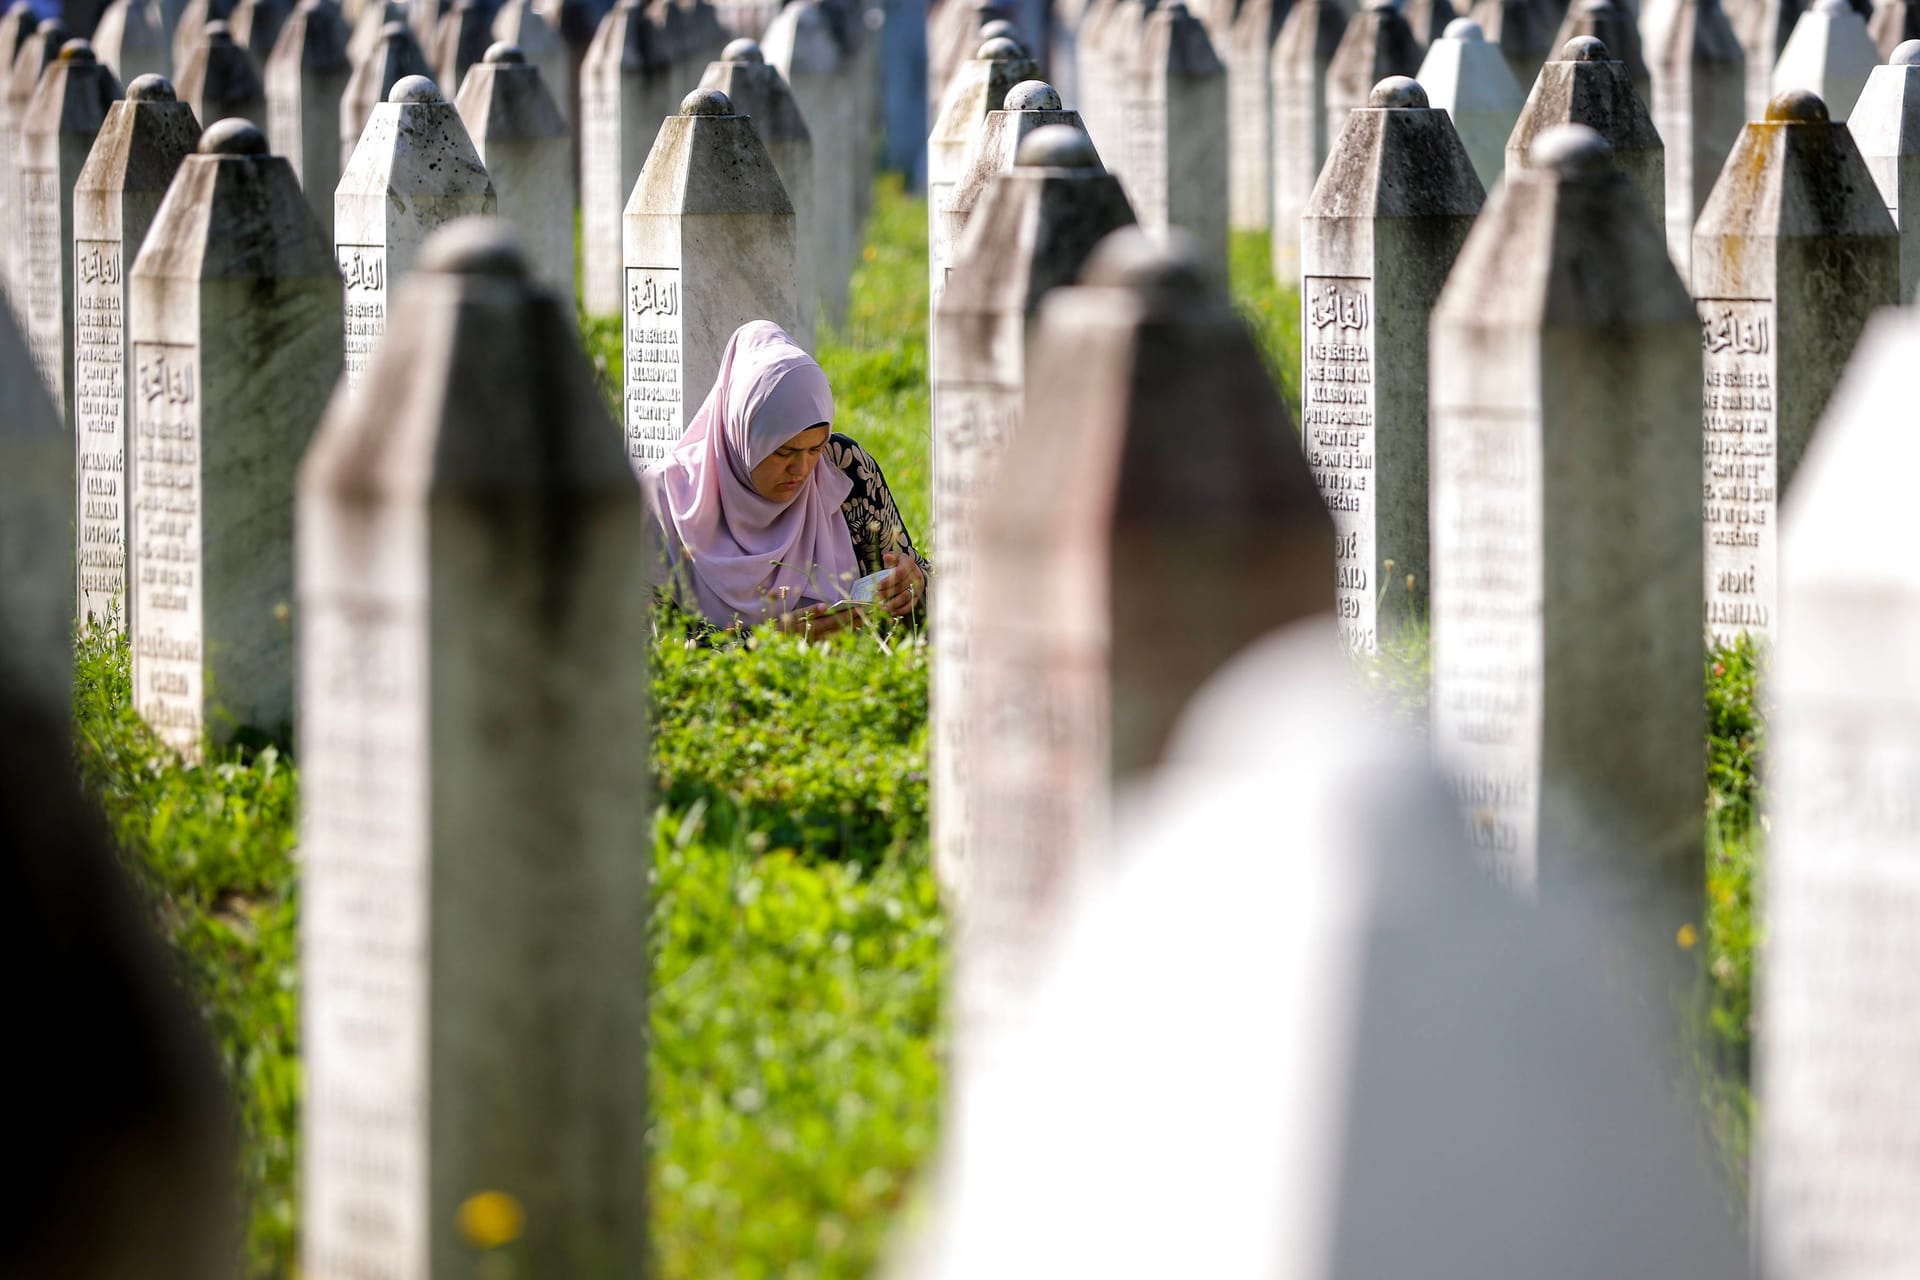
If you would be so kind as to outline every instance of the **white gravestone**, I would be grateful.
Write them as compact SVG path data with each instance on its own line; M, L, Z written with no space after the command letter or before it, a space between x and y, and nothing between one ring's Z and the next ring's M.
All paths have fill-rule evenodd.
M1171 249L1141 230L1126 228L1107 236L1086 265L1080 286L1056 289L1041 302L1026 372L1024 413L998 467L986 477L974 552L968 720L974 753L965 763L973 837L958 893L956 1045L964 1062L1008 1025L1019 1025L1027 982L1054 935L1070 882L1106 849L1114 787L1159 760L1175 718L1194 689L1239 649L1276 626L1332 608L1331 529L1287 411L1248 332L1195 249L1180 237ZM1206 626L1159 626L1164 620L1203 618Z
M1360 12L1351 18L1328 68L1325 92L1329 147L1344 127L1349 110L1367 107L1373 88L1383 79L1393 76L1413 77L1417 72L1426 52L1400 10L1401 0L1366 0Z
M789 333L804 350L814 350L814 326L819 308L818 273L824 260L823 251L830 249L819 223L821 212L815 190L815 150L811 132L793 93L777 68L767 64L757 42L742 38L726 45L721 60L709 64L697 87L725 93L736 111L752 120L794 208L797 241L796 280L799 325ZM834 212L835 217L850 216L851 208Z
M132 350L133 414L128 428L133 500L131 645L134 706L163 742L189 760L198 760L203 744L244 729L284 735L292 718L293 486L298 459L338 380L341 358L341 291L329 247L285 159L268 155L265 135L247 122L227 119L206 129L195 154L184 159L132 269L129 335Z
M664 32L650 19L641 0L622 0L601 20L580 69L580 156L582 227L582 303L590 315L611 316L623 312L622 213L664 117L674 110L673 78Z
M73 189L112 102L123 94L111 71L97 62L87 41L71 40L41 78L22 124L22 179L27 328L35 359L68 427L74 416L72 369L75 325Z
M1477 21L1461 17L1448 24L1443 35L1430 44L1416 78L1434 108L1446 111L1484 189L1490 186L1504 169L1504 147L1525 101L1525 92L1514 80L1500 49L1488 43Z
M497 198L488 174L455 107L425 77L408 77L395 86L387 101L376 108L342 176L335 198L335 245L338 268L345 284L345 384L357 388L385 332L392 286L410 271L425 239L433 230L460 217L497 212Z
M399 22L405 27L405 10L396 0L370 0L350 22L350 34L348 44L348 57L353 68L357 71L365 61L369 52L381 41L388 23Z
M352 154L376 108L387 101L394 87L402 80L412 76L431 77L431 70L415 38L403 21L389 21L379 29L378 39L356 63L341 101L338 119L341 172L350 162Z
M456 1227L466 1197L493 1191L519 1202L526 1227L510 1251L527 1275L605 1280L645 1273L647 1252L647 882L650 866L647 663L630 661L647 643L649 519L574 333L574 307L536 284L495 223L443 231L401 289L393 340L376 361L365 397L335 399L300 467L298 510L302 799L303 1267L307 1275L421 1280L473 1270L475 1255Z
M181 100L186 101L206 125L231 117L244 118L265 130L267 121L264 83L252 55L232 38L227 22L215 21L206 24L202 40L191 49L177 76L176 88Z
M92 39L96 54L126 84L144 74L170 75L172 71L170 42L158 0L114 0L102 14Z
M1899 300L1908 305L1920 297L1920 38L1898 46L1886 66L1875 68L1848 122L1848 128L1899 231L1901 240L1901 276Z
M10 307L12 286L11 275L16 223L13 215L17 140L16 127L32 87L30 82L26 87L26 94L16 102L13 87L16 56L33 44L37 21L30 0L15 0L0 19L0 289L7 293Z
M1663 30L1647 43L1654 72L1652 118L1665 146L1665 215L1669 252L1684 280L1690 280L1693 226L1745 122L1745 54L1719 0L1679 0Z
M1428 546L1428 319L1485 197L1470 158L1445 112L1431 107L1419 84L1396 76L1376 86L1369 106L1350 112L1302 220L1302 434L1307 459L1335 529L1335 614L1342 644L1361 652L1374 651L1383 632L1418 626L1426 619L1430 580Z
M1900 44L1913 39L1920 39L1920 3L1915 0L1878 0L1868 21L1869 34L1882 55L1890 60Z
M1607 47L1611 56L1625 64L1637 95L1644 104L1651 102L1651 74L1643 52L1639 23L1630 9L1614 0L1577 0L1568 10L1556 35L1554 47L1564 49L1568 42L1582 36L1595 38Z
M340 107L353 72L345 47L350 33L331 0L302 0L283 25L264 72L268 136L272 150L289 161L325 234L332 238L334 193L341 173Z
M929 227L929 263L930 303L937 300L939 284L952 255L947 242L948 224L943 212L964 171L964 165L989 113L1004 109L1005 95L1019 83L1039 78L1037 68L1018 43L1003 37L983 43L974 57L961 65L945 96L928 140L927 199Z
M230 0L187 0L183 5L173 0L172 10L175 14L172 27L171 59L176 81L184 70L194 47L203 41L205 28L210 21L223 19L232 7ZM162 0L163 6L167 6L170 0Z
M727 339L743 324L765 318L785 328L797 327L797 243L793 209L771 160L746 116L736 115L724 94L703 88L687 95L679 114L666 118L624 214L625 292L623 314L625 440L636 473L666 454L713 386Z
M952 286L935 310L936 337L944 349L933 396L932 486L933 526L939 530L940 582L929 603L935 659L931 708L933 789L931 799L936 874L948 892L958 891L970 859L972 819L966 765L978 753L967 716L972 624L972 574L984 477L992 474L1018 429L1025 397L1028 341L1041 300L1050 290L1073 283L1100 240L1136 219L1118 179L1104 171L1086 133L1063 124L1036 129L1020 146L1017 165L993 177L975 209Z
M1495 877L1546 904L1613 874L1635 898L1633 934L1651 956L1676 956L1675 930L1700 919L1702 815L1699 457L1693 403L1701 378L1694 310L1666 254L1663 227L1591 128L1567 125L1539 136L1529 166L1510 165L1462 250L1431 320L1432 742L1480 860Z
M1280 285L1298 285L1300 278L1301 218L1326 157L1330 141L1326 103L1326 71L1346 29L1346 14L1337 0L1295 0L1273 52L1273 178L1271 271Z
M575 171L570 129L539 69L526 62L518 47L497 42L466 75L456 105L495 190L498 215L516 225L537 280L570 301L575 298L573 218Z
M859 246L859 228L854 214L860 190L870 181L865 158L856 151L855 99L842 50L833 35L829 18L817 0L794 0L771 19L761 43L763 58L783 75L808 127L814 161L815 285L828 325L843 328L848 318L849 280Z
M1818 0L1801 15L1772 72L1771 87L1775 94L1788 89L1802 89L1821 98L1834 122L1845 122L1874 68L1881 63L1880 55L1867 31L1864 20L1843 0Z
M1648 211L1658 218L1666 216L1664 144L1642 99L1633 87L1627 66L1612 57L1605 45L1595 37L1579 36L1567 42L1558 58L1543 65L1506 147L1506 173L1524 166L1538 136L1559 124L1580 124L1595 130L1609 144L1613 164L1628 174L1648 202Z
M235 42L247 50L262 73L284 26L295 8L296 0L236 0L227 19Z
M1161 236L1176 228L1191 235L1214 279L1226 280L1229 244L1227 77L1202 24L1180 0L1159 4L1147 21L1126 103L1129 170L1122 176L1143 229Z
M1747 119L1763 119L1770 98L1772 78L1777 59L1789 38L1800 15L1807 6L1805 0L1743 0L1728 12L1741 42L1746 61L1747 83Z
M524 60L536 69L571 127L574 121L575 80L572 62L565 41L541 12L535 0L506 0L495 12L492 28L493 40L520 48Z
M127 625L132 601L127 574L133 499L127 444L136 380L126 331L131 269L176 170L197 144L201 131L190 108L177 100L171 85L159 76L144 76L127 86L127 100L111 105L95 145L74 186L74 249L73 445L76 457L78 502L74 525L77 567L76 616L82 624L103 625L116 611L121 626Z
M1267 231L1271 225L1273 138L1272 53L1291 5L1285 0L1245 0L1233 16L1230 29L1214 38L1226 50L1229 102L1229 181L1230 221L1234 230Z
M23 45L15 59L8 82L7 180L9 224L0 229L7 253L6 289L14 314L24 330L28 328L28 244L35 234L28 217L25 186L24 124L33 93L45 69L56 61L67 38L65 26L48 18Z
M1898 288L1899 250L1896 230L1844 125L1830 122L1819 99L1802 90L1775 95L1766 120L1747 124L1701 214L1694 239L1693 290L1698 306L1704 367L1702 430L1705 476L1705 597L1707 632L1719 642L1744 633L1768 639L1778 634L1778 499L1792 487L1795 470L1873 308L1894 304Z
M24 335L5 312L0 309L0 647L24 686L63 722L72 703L74 558L71 551L75 506L73 443L36 368Z
M1920 619L1920 580L1901 538L1911 505L1903 459L1920 464L1913 432L1913 371L1920 366L1920 315L1885 310L1871 323L1821 425L1784 512L1781 563L1782 629L1770 685L1769 790L1773 813L1763 905L1767 963L1757 1046L1758 1126L1753 1185L1758 1258L1772 1280L1858 1280L1911 1273L1920 1263L1920 1114L1907 1104L1920 1060L1920 1020L1912 1001L1912 976L1920 966L1920 837L1920 690L1906 656Z
M428 52L435 69L437 83L445 84L457 96L468 70L480 61L493 42L491 31L493 13L491 6L479 0L456 0L441 18L435 33L434 45Z
M1560 45L1553 40L1564 12L1551 0L1475 0L1467 14L1481 27L1487 41L1499 49L1515 82L1524 93L1529 90L1542 65Z

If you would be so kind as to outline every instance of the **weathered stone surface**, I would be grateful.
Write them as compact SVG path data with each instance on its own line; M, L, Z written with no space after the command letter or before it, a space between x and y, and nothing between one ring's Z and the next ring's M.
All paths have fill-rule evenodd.
M738 114L750 117L794 209L797 241L796 280L799 325L789 333L806 351L814 349L814 329L820 294L818 272L831 266L826 255L838 251L819 222L822 214L815 190L815 151L809 126L790 87L777 68L767 64L760 46L753 40L736 40L725 47L723 59L709 64L697 87L724 92ZM850 207L831 216L851 218Z
M1911 503L1903 460L1914 460L1912 383L1920 358L1920 318L1910 310L1882 312L1869 326L1824 418L1785 507L1781 563L1782 627L1769 693L1769 788L1773 809L1765 901L1767 1004L1758 1035L1759 1120L1767 1135L1754 1175L1759 1262L1778 1280L1866 1276L1906 1270L1920 1255L1913 1152L1920 1147L1920 1117L1906 1105L1920 1031L1912 1001L1912 976L1920 959L1920 886L1913 875L1920 841L1910 800L1920 789L1920 743L1914 734L1920 693L1904 655L1920 618L1920 581L1903 544Z
M246 119L265 130L267 119L264 84L251 54L234 41L225 22L215 21L206 24L202 40L191 49L177 76L176 88L180 98L194 108L197 118L209 123L233 117Z
M1273 163L1274 185L1270 264L1276 281L1284 285L1298 285L1300 277L1300 220L1326 157L1330 139L1326 101L1327 70L1348 22L1338 0L1294 0L1273 53Z
M1643 104L1651 102L1651 74L1643 53L1640 29L1633 11L1614 0L1577 0L1568 10L1555 36L1554 47L1562 50L1573 39L1584 36L1598 39L1609 52L1609 56L1626 64L1636 94Z
M71 705L73 672L72 629L73 558L71 550L75 500L73 447L43 380L38 375L26 338L8 314L0 313L0 651L15 671L23 692L64 723Z
M1678 0L1659 35L1648 43L1655 77L1651 116L1665 146L1665 217L1669 252L1684 281L1690 278L1693 225L1745 121L1745 55L1719 0Z
M0 19L0 229L0 282L0 288L7 292L10 306L17 306L12 299L12 259L16 223L12 213L16 196L17 121L31 92L31 84L26 85L26 95L16 101L14 92L15 58L31 41L36 31L37 21L30 0L13 0Z
M765 318L791 331L797 324L797 241L793 210L772 161L750 122L718 90L700 89L686 96L680 113L666 119L624 213L625 294L623 316L625 433L628 455L637 471L666 454L712 387L727 339L744 323Z
M1724 641L1745 633L1772 639L1778 628L1778 498L1790 490L1801 458L1872 310L1896 301L1900 268L1898 233L1845 126L1830 122L1818 99L1803 91L1785 91L1770 103L1768 119L1746 125L1700 216L1694 237L1693 280L1704 346L1703 437L1706 474L1706 616L1709 635Z
M537 282L571 302L575 297L573 228L574 168L570 129L538 69L524 60L516 46L496 43L468 73L456 104L494 188L498 215L515 224Z
M1025 81L1009 91L1001 109L988 113L945 207L947 225L943 240L949 260L936 264L934 303L935 311L958 254L967 224L999 175L1013 168L1024 138L1051 124L1072 128L1082 136L1078 145L1093 146L1078 112L1062 109L1060 95L1044 81ZM1096 150L1091 165L1102 166Z
M1450 23L1441 37L1431 42L1416 78L1433 106L1447 113L1483 187L1489 187L1504 169L1504 147L1525 101L1525 91L1515 82L1502 51L1487 42L1479 24L1468 17Z
M622 213L665 116L673 112L677 102L665 34L648 15L642 0L622 0L601 20L580 69L580 155L583 251L582 303L591 315L609 316L623 312Z
M26 275L29 232L26 219L26 196L23 188L24 146L24 120L35 89L46 67L56 61L67 36L65 26L50 18L41 23L22 44L13 62L7 84L7 144L6 181L9 218L4 233L7 262L6 283L9 302L24 331L27 327L28 292Z
M348 44L348 56L353 67L357 69L381 38L388 22L400 22L405 25L405 9L397 0L367 0L357 15L349 18L351 33ZM343 15L352 13L350 8L343 8Z
M1230 223L1234 230L1270 230L1271 224L1273 137L1272 52L1290 8L1289 0L1244 0L1232 18L1229 30L1215 37L1215 44L1224 50L1228 87Z
M1389 76L1415 76L1425 53L1399 9L1400 0L1367 0L1361 12L1349 22L1328 68L1325 92L1329 143L1340 134L1349 111L1366 106L1375 85Z
M536 0L506 0L496 10L492 27L493 40L519 48L525 61L539 71L542 80L571 127L574 121L577 89L573 64L564 39L539 9Z
M431 77L431 70L418 43L404 23L391 21L381 28L379 37L363 59L356 63L340 105L340 163L344 172L376 108L387 100L393 89L402 80L411 76Z
M511 1247L533 1274L609 1280L645 1270L648 800L646 664L627 660L647 642L650 521L574 332L573 307L539 287L494 224L449 228L400 290L393 343L378 356L365 396L335 400L301 466L298 510L302 797L303 1263L307 1275L439 1276L470 1267L474 1254L457 1229L462 1201L479 1189L510 1195L524 1210L525 1233Z
M74 282L76 265L73 213L73 189L112 102L123 94L110 69L98 63L86 40L70 40L40 79L21 124L21 179L26 329L36 363L66 427L73 423Z
M125 84L144 74L170 75L172 70L170 42L158 0L114 0L103 12L91 40L96 54Z
M1559 46L1553 41L1562 15L1553 0L1475 0L1469 14L1482 28L1488 42L1499 48L1515 81L1524 92L1530 89L1541 67Z
M296 0L235 0L228 22L234 42L247 49L257 68L265 68L285 24L296 6Z
M1665 153L1662 138L1633 86L1627 66L1611 57L1605 45L1594 37L1576 37L1565 45L1558 59L1544 64L1507 144L1506 172L1523 167L1538 135L1558 124L1575 123L1594 129L1609 144L1613 163L1629 175L1648 201L1649 211L1657 217L1665 216Z
M936 870L944 887L958 891L972 862L973 796L968 783L969 762L988 747L983 729L969 715L972 632L978 616L973 593L979 503L1019 425L1026 392L1028 341L1041 300L1051 290L1074 283L1100 240L1136 219L1118 180L1101 167L1090 138L1068 124L1044 125L1021 142L1016 166L992 176L960 241L958 266L936 309L935 336L942 353L933 390L932 512L940 548L939 587L930 600L935 659L932 705L933 826Z
M266 64L264 84L267 106L267 130L271 149L289 161L324 232L332 238L334 194L342 171L340 121L341 106L353 72L346 48L350 33L332 0L302 0L282 25L280 36Z
M1833 121L1846 122L1868 78L1881 59L1861 17L1843 0L1819 0L1800 17L1773 70L1771 83L1774 94L1791 89L1806 90L1823 100Z
M1416 1276L1439 1280L1549 1274L1587 1280L1666 1275L1738 1280L1747 1268L1690 1086L1679 1085L1644 1010L1624 1009L1593 911L1518 905L1471 871L1412 746L1373 721L1321 617L1264 638L1195 693L1163 766L1126 796L1125 822L1050 937L1027 1030L985 1066L962 1073L943 1119L946 1174L912 1280L1208 1277L1212 1280ZM1125 1131L1140 1098L1180 1097L1180 1122ZM1247 838L1284 813L1285 838Z
M9 792L0 810L0 848L7 850L0 882L0 962L38 977L14 993L12 1014L46 1046L39 1051L17 1050L8 1066L9 1088L31 1101L10 1122L6 1149L14 1168L34 1175L16 1183L0 1265L9 1276L93 1280L193 1280L232 1273L239 1239L231 1128L236 1109L208 1040L207 1020L181 979L179 953L160 941L151 887L131 883L115 842L76 778L67 705L48 706L33 689L0 682L0 762ZM0 668L13 668L19 650L0 651Z
M930 286L935 296L953 252L947 241L949 226L945 211L954 189L963 175L965 162L979 135L988 114L1003 108L1006 94L1019 83L1040 78L1036 66L1020 45L1003 37L981 44L975 57L959 66L944 98L928 141L928 170L929 266Z
M286 736L293 712L293 652L287 610L292 600L293 484L298 459L325 406L341 370L341 288L332 255L285 159L268 155L265 135L247 122L227 119L209 128L181 166L133 267L129 326L133 363L132 672L134 706L162 740L189 760L198 759L204 743L244 730Z
M1248 332L1192 246L1167 246L1128 228L1107 238L1087 264L1079 287L1056 289L1042 301L1030 355L1023 416L988 491L978 524L968 716L981 750L966 763L974 837L954 900L959 922L958 1043L970 1047L1022 1018L1021 1001L1076 876L1106 855L1113 787L1160 760L1177 714L1196 688L1233 653L1278 625L1331 609L1331 529L1290 420ZM1162 625L1168 618L1203 618L1207 626ZM1258 591L1235 590L1230 582L1259 581Z
M1193 17L1182 0L1160 4L1146 21L1135 63L1137 70L1127 101L1125 169L1122 176L1143 229L1162 236L1176 228L1191 235L1214 279L1226 280L1229 236L1228 196L1228 102L1226 73L1200 21Z
M428 234L457 218L497 212L497 193L456 108L424 77L407 77L395 86L387 101L376 108L342 176L335 198L335 245L338 268L345 282L345 382L357 388L387 328L392 285L410 271Z
M1888 65L1874 69L1847 126L1900 233L1901 251L1900 302L1913 303L1920 294L1920 39L1898 47Z
M190 107L176 99L170 83L150 75L128 85L126 100L112 104L73 190L74 336L72 364L73 432L78 498L73 527L77 574L76 616L82 624L104 626L111 617L126 626L133 602L127 573L133 509L128 444L137 381L126 324L130 308L131 269L176 171L202 133Z
M480 61L494 41L491 32L494 9L484 0L454 0L453 4L441 18L437 27L430 60L435 68L437 81L457 96L469 68Z
M1494 875L1546 904L1618 880L1619 923L1640 963L1686 968L1675 930L1701 920L1700 612L1701 476L1693 401L1700 383L1699 323L1666 253L1662 224L1592 130L1578 125L1540 135L1529 167L1511 163L1463 248L1431 319L1431 515L1434 753L1465 815L1475 852Z
M846 60L825 8L815 0L792 0L769 22L762 44L763 58L783 75L808 126L814 166L814 207L817 235L815 282L820 304L830 324L843 327L847 319L849 278L859 246L859 229L855 211L869 178L866 156L857 150L856 98ZM923 148L925 137L916 137L916 152Z
M1332 516L1335 533L1335 614L1342 643L1352 650L1373 651L1382 633L1424 623L1431 577L1428 552L1428 324L1430 314L1485 196L1472 164L1446 113L1430 106L1418 83L1396 76L1376 86L1370 106L1352 112L1328 159L1303 219L1302 308L1303 445L1316 484Z
M1882 56L1891 60L1897 47L1909 40L1920 39L1920 0L1878 0L1868 21L1868 30Z
M233 0L185 0L184 6L179 4L173 26L171 55L176 81L182 73L194 48L204 41L206 25L214 21L225 21L230 17L233 7Z

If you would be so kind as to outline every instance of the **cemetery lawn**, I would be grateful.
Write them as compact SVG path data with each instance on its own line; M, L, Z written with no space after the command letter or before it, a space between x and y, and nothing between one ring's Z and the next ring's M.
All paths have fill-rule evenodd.
M725 649L692 649L673 633L654 641L656 821L651 912L653 1237L660 1277L823 1278L870 1274L935 1144L945 1046L939 1008L946 935L928 864L926 770L928 653L917 639L856 636L816 645L768 635ZM193 769L174 763L131 710L128 644L92 634L79 640L75 697L77 767L101 807L206 1020L236 1095L249 1276L294 1275L299 1143L297 766L284 744L226 748ZM844 330L824 334L819 355L837 394L837 423L881 461L912 532L924 540L928 512L925 205L882 181ZM1708 660L1711 776L1707 956L1713 995L1702 1044L1724 1145L1736 1165L1745 1155L1754 801L1753 656L1743 650ZM1268 279L1264 238L1235 237L1234 295L1297 411L1298 296ZM1411 723L1424 721L1425 644L1416 640L1370 670L1380 698ZM618 417L619 325L582 321L582 335Z

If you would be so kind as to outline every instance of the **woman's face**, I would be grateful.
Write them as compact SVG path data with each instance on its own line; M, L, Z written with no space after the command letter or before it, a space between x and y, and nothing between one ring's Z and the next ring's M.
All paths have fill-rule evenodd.
M822 422L792 437L752 469L750 479L753 489L762 497L773 502L785 502L795 497L819 461L830 435L830 427Z

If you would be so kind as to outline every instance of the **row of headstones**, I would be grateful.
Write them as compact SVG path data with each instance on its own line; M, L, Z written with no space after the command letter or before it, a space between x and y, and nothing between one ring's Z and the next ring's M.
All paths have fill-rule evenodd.
M1168 764L1179 712L1238 649L1303 618L1341 649L1364 644L1349 602L1372 593L1387 543L1433 521L1434 749L1481 865L1549 909L1596 899L1647 1007L1663 1011L1688 989L1702 907L1701 578L1718 532L1775 534L1774 491L1828 412L1788 540L1780 692L1781 830L1768 917L1787 931L1770 948L1780 1019L1769 1023L1769 1121L1785 1133L1757 1181L1782 1275L1825 1274L1809 1261L1905 1239L1912 1147L1886 1143L1882 1099L1905 1085L1911 1010L1912 808L1919 698L1902 674L1903 613L1920 605L1920 581L1898 564L1896 477L1920 332L1907 312L1883 311L1837 398L1829 393L1869 312L1892 302L1898 251L1857 155L1809 95L1785 95L1742 136L1734 163L1751 176L1710 200L1700 257L1748 260L1765 289L1691 300L1636 183L1587 127L1550 129L1486 205L1452 124L1408 80L1388 81L1348 123L1315 198L1307 243L1316 285L1306 300L1307 390L1301 436L1197 249L1098 248L1134 217L1082 131L1057 124L1033 131L973 212L936 320L944 345L934 443L941 572L935 607L935 865L957 916L955 1018L960 1080L1001 1078L956 1119L962 1169L993 1142L1014 1145L977 1190L1019 1221L973 1221L946 1241L967 1258L998 1229L1028 1248L1066 1224L1023 1215L1018 1167L1112 1191L1124 1168L1169 1191L1144 1165L1042 1143L1028 1056L1005 1062L1030 1033L1067 1054L1098 1008L1138 1014L1120 951L1057 961L1084 984L1032 1014L1035 981L1063 941L1076 890L1113 854L1115 790ZM1208 834L1168 845L1182 873L1306 800L1340 832L1361 821L1353 804L1396 787L1364 772L1321 768L1341 716L1317 686L1338 674L1292 650L1263 669L1299 699L1215 696L1208 728L1188 727L1183 785L1250 767L1235 751L1251 733L1302 773L1251 776L1234 809L1193 802ZM1646 1135L1666 1084L1654 1079L1622 1120ZM1738 1252L1708 1224L1716 1275L1738 1268ZM1399 882L1380 889L1397 921L1420 913ZM1151 1094L1124 1053L1115 1092ZM1132 917L1115 945L1132 954L1152 920ZM1675 1172L1693 1213L1714 1197ZM1054 1083L1090 1084L1080 1057ZM1561 1036L1572 1026L1544 1005L1535 1012ZM1419 462L1388 478L1394 448ZM1265 919L1280 900L1246 888ZM1255 971L1244 996L1272 990Z

